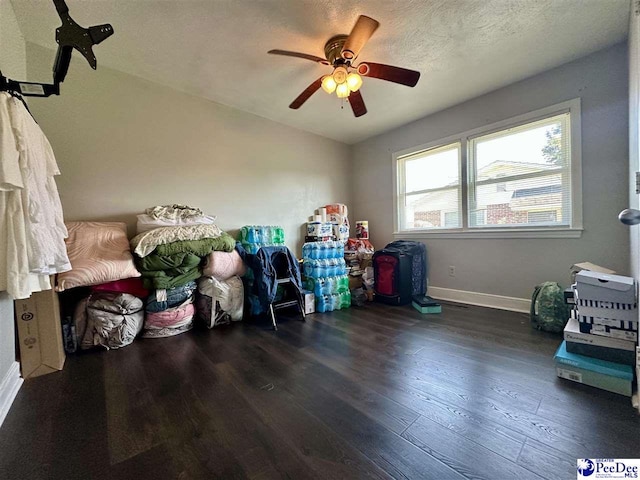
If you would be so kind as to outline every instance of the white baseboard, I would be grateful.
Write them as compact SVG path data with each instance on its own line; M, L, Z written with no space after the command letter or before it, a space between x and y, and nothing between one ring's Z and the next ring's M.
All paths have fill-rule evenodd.
M20 365L18 362L14 362L9 369L0 383L0 428L23 382L23 380L20 375Z
M473 305L511 311L525 313L530 313L530 308L531 300L476 292L467 291L438 287L429 285L427 294L435 299Z

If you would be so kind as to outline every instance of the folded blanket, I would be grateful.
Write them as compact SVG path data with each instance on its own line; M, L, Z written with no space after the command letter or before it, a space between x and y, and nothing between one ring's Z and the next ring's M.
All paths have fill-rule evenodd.
M197 287L196 282L192 281L178 287L167 289L160 289L155 291L150 295L147 298L145 309L148 312L160 312L179 305L192 298L193 294Z
M192 322L195 311L192 298L178 306L159 312L147 313L144 323L145 330L153 329L172 328L178 328Z
M136 277L96 285L91 287L92 292L104 291L109 292L127 293L140 298L145 298L149 295L149 291L143 287L142 278Z
M147 214L141 214L137 216L136 234L139 234L156 228L176 226L186 226L202 224L215 224L216 217L206 215L190 217L186 219L178 218L167 219L163 218L155 218Z
M170 255L178 253L192 253L201 257L206 257L211 251L219 251L230 252L234 250L236 244L235 239L223 231L218 237L206 238L194 240L177 241L156 246L154 253L161 255Z
M145 214L146 214L155 219L187 219L202 216L203 212L198 208L177 204L170 205L164 205L151 207L145 210Z
M142 271L143 284L146 289L170 289L184 285L203 276L199 267L195 267L190 269L185 269L183 273L179 273L175 275L162 271ZM174 274L178 272L170 272Z
M184 273L184 269L188 270L199 266L203 261L201 257L192 253L183 252L167 255L161 255L155 252L145 257L135 259L139 270L144 274L144 272L165 271L172 271L176 269L183 269L180 273Z
M135 253L141 257L145 257L161 245L179 241L192 240L198 240L206 238L218 238L223 232L215 225L193 225L191 226L179 226L158 228L136 235L130 242L131 246Z

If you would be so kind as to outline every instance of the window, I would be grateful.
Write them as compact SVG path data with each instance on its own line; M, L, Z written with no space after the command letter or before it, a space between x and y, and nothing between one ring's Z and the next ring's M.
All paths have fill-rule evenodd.
M461 226L459 213L461 200L460 191L460 143L455 143L435 148L417 152L404 158L401 165L403 185L402 205L400 215L408 229L416 229L453 228Z
M407 233L462 236L486 236L503 237L540 236L578 237L581 229L580 103L578 99L475 130L394 155L394 170L396 177L396 228L399 235Z

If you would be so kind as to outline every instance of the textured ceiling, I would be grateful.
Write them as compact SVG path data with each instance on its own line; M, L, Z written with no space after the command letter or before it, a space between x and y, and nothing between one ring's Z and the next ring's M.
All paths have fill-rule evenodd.
M359 1L327 0L171 0L66 0L73 18L83 26L111 22L116 34L95 48L99 68L103 65L295 127L347 143L353 143L614 44L626 39L630 0L381 0ZM359 119L335 96L319 91L297 111L288 108L289 103L316 78L331 71L329 67L295 58L267 55L269 49L293 50L323 56L323 45L333 34L348 33L360 13L375 18L382 24L361 52L358 60L391 64L422 71L421 79L415 89L365 77L361 91L369 113ZM54 29L61 24L50 0L11 0L26 41L55 49Z

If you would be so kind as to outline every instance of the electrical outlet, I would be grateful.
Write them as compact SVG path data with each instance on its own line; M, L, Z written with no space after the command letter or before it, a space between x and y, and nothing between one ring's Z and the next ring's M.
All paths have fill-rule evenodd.
M454 277L455 277L455 266L449 266L448 268L449 272L449 276Z

